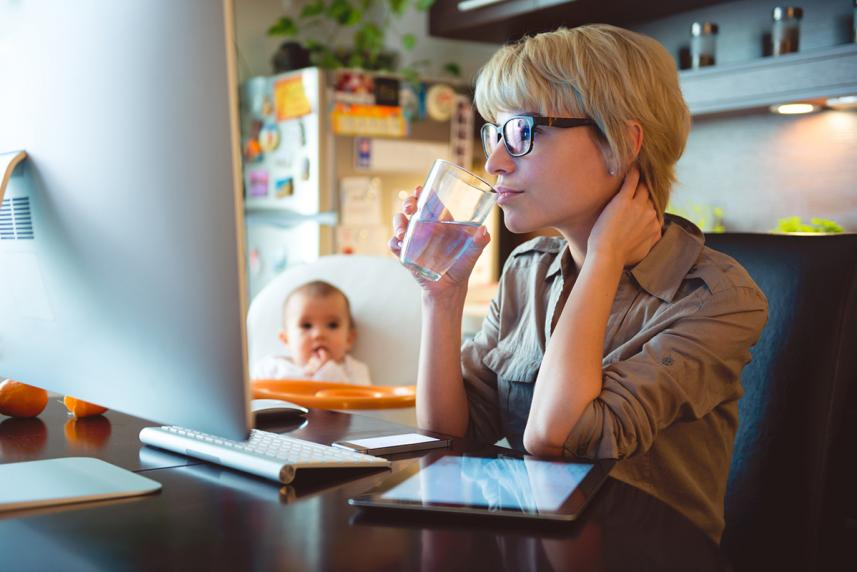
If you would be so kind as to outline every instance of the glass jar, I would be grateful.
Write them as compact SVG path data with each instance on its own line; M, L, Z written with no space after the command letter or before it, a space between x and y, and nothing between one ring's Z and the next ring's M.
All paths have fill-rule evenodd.
M774 56L797 52L799 47L800 23L803 13L801 7L774 7L772 14L773 21L772 36L772 53Z
M691 43L690 47L691 57L691 67L694 69L714 65L716 60L716 40L718 32L718 28L717 24L710 22L694 22L691 26Z

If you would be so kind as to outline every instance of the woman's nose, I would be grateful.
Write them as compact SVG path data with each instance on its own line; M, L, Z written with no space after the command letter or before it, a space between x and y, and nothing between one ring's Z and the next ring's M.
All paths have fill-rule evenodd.
M496 176L510 174L515 168L515 164L511 157L506 150L505 145L501 139L495 147L490 155L487 159L485 165L485 170L490 174Z

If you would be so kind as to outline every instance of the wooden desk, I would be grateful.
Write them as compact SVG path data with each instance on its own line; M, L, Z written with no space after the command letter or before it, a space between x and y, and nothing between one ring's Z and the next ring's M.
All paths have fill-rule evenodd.
M352 570L356 571L449 570L722 570L726 564L718 548L695 526L661 502L632 487L610 479L578 523L568 526L536 526L492 520L362 513L346 504L346 499L386 479L390 471L362 471L306 473L288 487L141 445L136 434L147 423L115 412L68 440L62 406L53 402L37 422L0 421L0 462L84 454L95 456L140 472L164 485L161 493L152 496L1 515L0 520L0 570ZM313 411L303 427L292 426L294 436L320 442L382 434L404 428L381 420L333 412ZM415 458L395 461L393 471L402 470L420 461Z

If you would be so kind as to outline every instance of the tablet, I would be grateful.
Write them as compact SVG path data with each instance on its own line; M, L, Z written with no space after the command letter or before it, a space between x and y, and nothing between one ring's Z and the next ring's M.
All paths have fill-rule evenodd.
M533 457L498 454L489 456L446 453L434 456L429 464L397 472L377 487L348 501L353 506L364 508L398 509L562 521L573 521L577 518L605 480L615 461L603 460L587 463L539 459Z

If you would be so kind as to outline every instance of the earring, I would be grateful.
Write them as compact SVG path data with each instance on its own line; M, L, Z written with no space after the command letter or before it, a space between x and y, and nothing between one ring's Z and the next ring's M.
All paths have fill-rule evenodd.
M608 172L610 176L614 176L616 175L616 171L615 168L611 167Z

